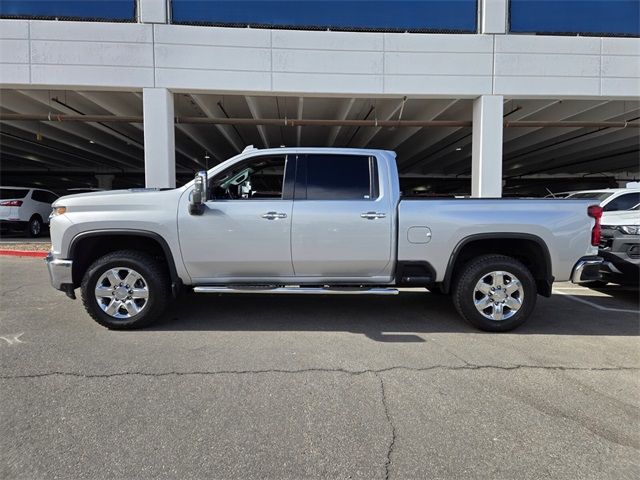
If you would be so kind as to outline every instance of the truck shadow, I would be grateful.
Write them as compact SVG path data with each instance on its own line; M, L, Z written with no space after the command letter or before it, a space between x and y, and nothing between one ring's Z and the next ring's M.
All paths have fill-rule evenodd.
M467 324L456 312L449 297L414 291L400 293L397 297L261 295L251 294L204 295L186 294L175 302L164 317L146 330L165 331L338 331L362 334L373 340L381 342L423 342L422 334L448 332L486 334ZM639 332L638 315L631 313L604 312L561 295L555 295L550 299L539 297L535 312L526 324L510 333L520 335L584 335L637 336Z

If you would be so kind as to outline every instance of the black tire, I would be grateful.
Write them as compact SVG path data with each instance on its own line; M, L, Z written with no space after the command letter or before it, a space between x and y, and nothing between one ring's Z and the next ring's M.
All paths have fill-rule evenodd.
M33 238L37 238L42 234L43 228L43 223L41 217L37 215L32 216L27 225L27 233L29 237Z
M453 302L460 315L471 324L484 331L499 332L509 331L523 324L533 311L537 298L537 292L535 280L527 267L519 261L511 257L500 255L484 255L466 264L458 274L453 289ZM520 308L509 318L502 320L493 320L480 313L474 304L476 284L491 273L498 271L504 271L516 276L522 285L523 295Z
M137 329L148 325L161 316L165 310L171 297L170 283L166 267L160 262L148 254L134 250L123 250L110 253L96 260L86 271L81 284L81 294L83 305L91 317L99 324L110 329L118 330ZM127 318L120 319L107 314L100 306L94 293L98 281L103 274L109 270L117 267L130 268L142 276L148 291L148 298L140 312Z

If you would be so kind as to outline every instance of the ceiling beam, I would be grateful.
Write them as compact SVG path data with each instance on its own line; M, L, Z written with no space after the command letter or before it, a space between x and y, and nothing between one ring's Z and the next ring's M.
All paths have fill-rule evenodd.
M428 101L424 108L415 120L420 120L431 121L436 120L442 115L451 107L459 101L457 98L453 100L432 100ZM415 135L424 128L422 127L411 127L397 131L399 132L388 145L388 150L394 150L414 135Z
M61 123L51 123L51 127L64 131L77 137L78 143L82 142L91 145L96 145L117 153L122 156L138 162L142 161L141 154L135 154L129 150L113 145L114 136L113 135L98 131L92 126L85 124L72 125ZM46 106L49 111L63 111L60 105L49 105L47 91L25 90L16 93L24 98L14 98L3 94L3 105L16 112L25 113L41 113L42 109L33 104L33 102ZM131 165L131 162L121 159L122 163ZM41 94L45 94L44 98Z
M508 115L508 122L540 122L540 125L507 129L503 133L503 158L508 159L510 153L525 146L538 144L547 139L558 136L558 132L552 129L541 126L548 122L587 121L583 116L592 114L593 110L608 104L608 101L569 101L555 100L550 102L545 100L543 101L520 101L521 108L512 115ZM470 168L470 151L467 147L471 142L471 136L462 147L462 151L455 151L443 152L449 156L444 160L446 164L445 171L458 171L462 168L465 171ZM563 128L561 134L583 127L576 126Z
M260 119L261 117L257 101L254 97L245 96L245 100L253 118L256 119ZM265 148L269 148L270 146L267 135L264 125L257 125L257 129Z
M30 134L34 140L23 139L28 142L36 142L46 145L51 141L61 146L53 146L59 150L66 149L71 147L89 156L75 154L67 150L67 154L81 159L85 162L89 162L98 165L110 164L114 163L128 167L132 167L132 164L112 155L108 152L104 152L102 147L89 143L83 138L78 139L76 135L66 130L57 129L47 124L39 124L35 122L10 122L4 121L0 124L4 126L8 126L15 131ZM44 138L41 141L35 140L39 134Z
M356 145L358 145L362 148L368 145L371 140L373 139L382 128L377 125L379 121L388 122L403 109L406 101L406 97L398 102L389 100L384 104L382 106L374 105L373 115L374 119L374 125L366 129L360 129L357 133L352 141Z
M599 101L556 101L552 103L546 108L519 118L520 120L537 121L561 121L574 120L578 121L584 119L583 115L588 114L597 108L607 104L608 101L597 100ZM519 143L514 141L520 138L528 136L540 129L540 127L532 127L506 132L503 137L504 151L507 152L520 148Z
M351 98L344 101L341 106L337 113L336 118L340 120L346 120L349 116L352 109L356 101L356 98ZM327 146L333 147L340 132L343 126L339 125L340 126L334 126L330 131L327 141Z
M413 154L409 154L406 168L413 168L417 166L424 167L435 160L444 156L453 151L455 156L458 160L452 169L456 170L459 162L467 162L469 153L464 151L465 147L471 144L471 134L465 135L460 139L460 127L446 130L431 131L425 130L419 144L413 148ZM504 100L504 116L510 122L519 121L556 103L555 101L539 100L522 104L516 103L512 100ZM447 114L446 118L465 113L471 115L471 111L465 112L464 108L471 109L473 105L454 102L441 115ZM439 142L445 143L445 147L451 147L451 151L441 147L436 151L437 157L431 157L429 150L436 147ZM458 107L459 113L451 109L456 106ZM454 150L459 147L463 149L459 153ZM426 161L425 165L420 165Z
M204 95L190 94L190 96L196 104L206 116L211 118L222 117L227 117L226 112L220 107L219 103L210 99ZM241 152L245 146L232 126L216 124L218 130L229 143L237 153Z
M604 138L599 137L588 140L583 137L577 140L569 146L571 148L560 148L563 144L551 146L556 147L549 151L543 148L525 156L506 163L503 170L505 175L515 175L536 170L542 165L546 164L552 167L555 163L578 158L590 157L594 155L600 155L605 156L610 152L616 149L627 149L635 147L640 147L640 141L637 136L633 132L623 131L612 132Z

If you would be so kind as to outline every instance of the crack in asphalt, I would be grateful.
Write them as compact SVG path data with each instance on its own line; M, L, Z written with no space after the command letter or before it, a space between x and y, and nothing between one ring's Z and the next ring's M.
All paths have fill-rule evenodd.
M329 373L340 373L349 375L380 374L395 371L422 372L437 370L451 371L480 370L503 370L507 371L520 370L576 371L640 371L640 367L629 367L625 366L613 367L580 367L558 366L542 366L521 364L511 365L481 365L468 363L464 365L457 366L443 365L436 365L425 367L394 366L378 369L351 370L339 368L319 368L291 369L233 370L191 371L176 371L154 372L130 371L96 374L57 371L18 375L0 375L0 379L8 380L15 379L28 379L55 376L63 376L83 378L109 378L125 376L145 376L149 377L180 376L232 375L273 374Z
M19 290L26 287L34 287L39 285L37 284L23 284L25 285L20 285L14 288L8 290L4 290L0 292L0 296L6 296L9 294L14 293Z
M312 368L287 370L281 369L243 370L194 371L182 372L177 371L153 372L130 371L99 374L89 374L77 372L48 372L20 375L0 375L0 380L25 379L35 379L56 376L72 377L90 379L100 379L130 376L157 377L176 376L240 375L265 374L338 373L348 375L363 375L367 374L375 376L378 380L380 388L381 401L384 413L384 417L390 431L384 464L384 480L389 480L391 475L392 457L395 451L397 436L397 429L392 417L382 374L395 371L424 372L439 370L448 371L496 370L509 371L525 370L598 372L607 371L640 371L640 367L619 366L615 367L579 367L557 366L544 366L520 364L503 366L497 365L483 365L473 364L461 359L465 364L456 366L436 365L425 367L394 366L378 369L351 370L340 368ZM616 444L633 448L638 448L632 442L621 440L605 433L587 427L591 433ZM578 420L572 418L561 412L551 411L533 406L544 414L551 415L581 424Z
M391 431L391 438L388 446L384 468L385 468L385 480L389 480L390 476L391 458L394 450L396 439L396 428L391 416L389 407L387 402L387 398L383 379L381 375L377 373L374 374L378 379L380 384L382 403L386 419Z

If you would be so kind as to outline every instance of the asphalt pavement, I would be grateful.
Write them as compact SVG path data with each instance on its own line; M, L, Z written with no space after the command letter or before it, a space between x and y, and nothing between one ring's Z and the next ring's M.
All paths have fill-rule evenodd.
M397 297L331 296L185 295L156 324L142 331L112 332L93 323L80 304L51 289L42 259L2 257L0 261L0 479L62 478L328 479L477 479L634 479L640 476L640 368L638 290L611 288L594 291L561 283L552 299L540 298L534 315L524 327L507 334L482 333L465 324L456 314L449 299L420 290L404 291Z

